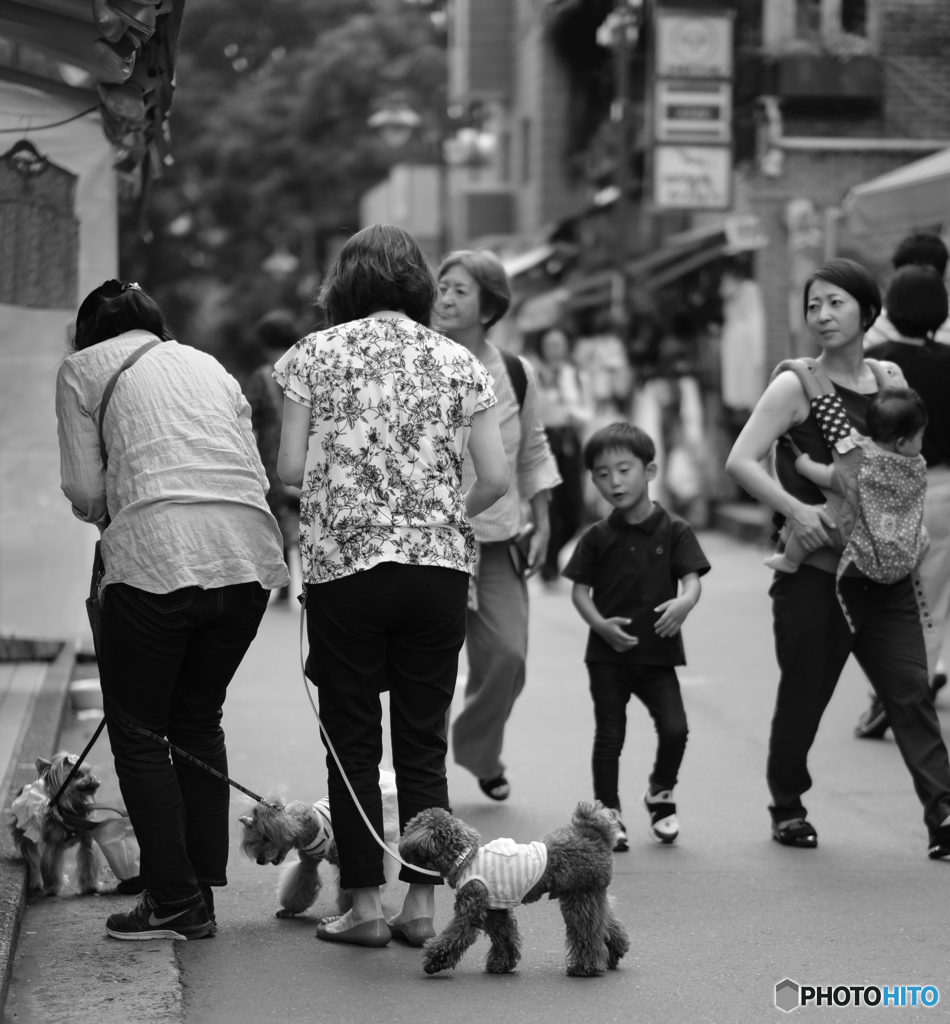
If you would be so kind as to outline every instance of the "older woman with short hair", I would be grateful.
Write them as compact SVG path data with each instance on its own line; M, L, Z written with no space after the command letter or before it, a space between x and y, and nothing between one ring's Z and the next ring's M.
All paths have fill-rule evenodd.
M388 923L382 916L379 889L384 880L382 854L346 787L344 772L377 835L384 829L378 767L383 753L380 692L389 689L391 738L401 828L418 812L433 806L448 809L445 717L453 697L464 634L469 576L475 569L475 543L470 519L489 507L508 490L508 476L489 375L466 349L429 329L437 285L416 242L399 228L379 224L360 231L345 242L319 296L330 326L298 341L276 364L275 375L285 394L278 472L286 484L302 487L300 533L310 654L309 671L318 689L321 718L340 759L342 771L328 751L329 797L343 885L353 893L352 910L317 927L319 939L369 946L384 946L394 936L417 946L433 935L434 892L432 876L404 867L399 877L410 884L401 912ZM463 484L462 465L467 456L475 470L471 481Z
M511 794L501 756L506 722L525 683L528 633L528 595L525 577L542 568L550 535L548 507L551 489L562 481L543 429L534 372L526 361L501 351L488 340L486 332L506 314L511 300L510 286L501 260L488 250L461 250L445 256L438 270L441 297L437 327L465 348L490 372L498 401L498 415L511 484L506 497L472 522L479 550L474 599L469 608L466 646L469 665L464 706L452 725L454 760L475 775L482 791L493 800L505 800ZM526 552L516 543L523 530L522 501L530 503L533 529Z

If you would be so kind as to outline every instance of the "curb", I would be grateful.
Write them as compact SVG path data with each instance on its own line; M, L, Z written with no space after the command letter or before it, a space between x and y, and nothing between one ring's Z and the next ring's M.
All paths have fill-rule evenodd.
M77 654L74 644L65 643L54 661L49 664L39 692L36 696L25 720L5 774L0 784L4 810L9 807L15 794L35 777L33 758L54 754L68 705L69 685ZM0 829L0 1013L4 1008L8 993L19 932L25 906L27 869L16 853L10 832L5 826ZM23 751L29 752L30 763L22 762Z

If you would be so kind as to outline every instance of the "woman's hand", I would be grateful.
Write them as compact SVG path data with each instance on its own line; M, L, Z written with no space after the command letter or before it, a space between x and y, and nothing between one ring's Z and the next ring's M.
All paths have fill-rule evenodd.
M812 552L831 545L831 539L825 531L825 527L833 528L837 525L832 515L826 510L825 506L810 506L800 502L787 516L787 520L795 536L806 551Z

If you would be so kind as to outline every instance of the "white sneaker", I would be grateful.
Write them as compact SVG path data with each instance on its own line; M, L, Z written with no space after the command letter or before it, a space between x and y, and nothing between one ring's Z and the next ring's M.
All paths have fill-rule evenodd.
M613 808L608 808L609 813L618 826L618 830L613 849L613 852L625 852L629 849L627 836L625 827L620 817L620 813L619 809Z
M672 790L667 790L651 795L649 788L643 797L643 803L650 816L650 823L649 830L651 837L656 843L668 845L674 843L678 836L679 828Z

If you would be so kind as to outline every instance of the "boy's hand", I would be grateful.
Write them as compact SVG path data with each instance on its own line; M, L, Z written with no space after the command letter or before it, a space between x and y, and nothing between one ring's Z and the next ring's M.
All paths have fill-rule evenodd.
M795 458L795 466L797 471L802 472L803 468L805 469L814 464L814 460L812 460L810 456L805 453L802 453Z
M677 634L695 602L685 595L669 600L656 607L654 611L662 613L656 623L655 632L661 637L671 637Z
M608 619L604 619L602 625L597 627L597 632L614 650L621 653L630 649L638 644L638 638L625 632L623 627L630 624L631 618L613 617Z

